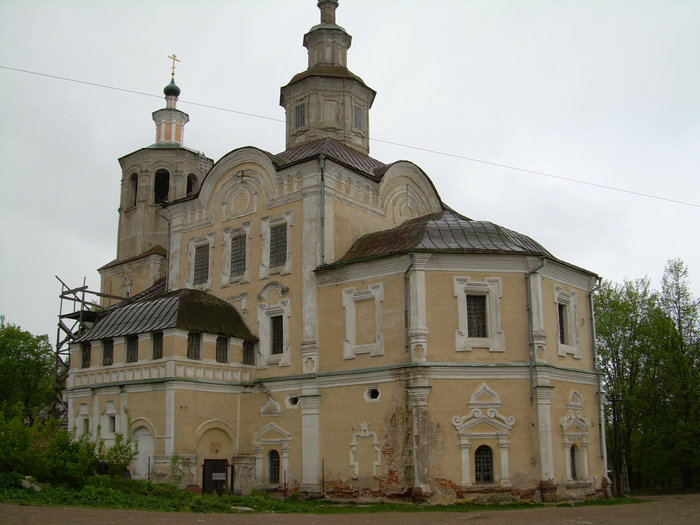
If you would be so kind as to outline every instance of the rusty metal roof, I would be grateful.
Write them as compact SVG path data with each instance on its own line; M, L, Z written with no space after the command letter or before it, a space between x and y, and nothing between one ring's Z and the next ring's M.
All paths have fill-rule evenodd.
M367 234L356 241L342 258L329 266L340 265L363 260L411 252L428 252L478 254L512 254L544 256L554 258L547 250L534 240L519 233L487 221L475 221L461 215L450 209L446 209L440 212L410 220L393 229Z
M202 291L185 289L181 289L153 297L149 297L114 308L83 335L74 341L78 342L137 334L173 328L236 337L246 340L257 340L245 323L235 307L225 301Z
M279 169L317 157L322 154L326 157L353 170L361 173L375 180L381 180L381 175L375 174L375 170L386 167L383 163L334 139L325 138L291 148L274 156L274 161Z

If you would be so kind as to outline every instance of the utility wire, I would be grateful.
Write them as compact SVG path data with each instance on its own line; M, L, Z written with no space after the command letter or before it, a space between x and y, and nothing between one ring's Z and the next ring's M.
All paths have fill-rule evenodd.
M541 171L524 168L507 164L489 161L472 157L415 146L382 139L370 138L372 142L382 143L434 154L516 171L520 172L593 187L662 201L685 206L700 208L700 204L660 196L592 182L584 180L561 176ZM162 96L140 91L128 89L97 83L6 66L0 64L0 69L4 69L59 80L108 89L155 98L162 98ZM285 122L285 120L273 117L190 101L179 98L179 102L195 106L278 122Z

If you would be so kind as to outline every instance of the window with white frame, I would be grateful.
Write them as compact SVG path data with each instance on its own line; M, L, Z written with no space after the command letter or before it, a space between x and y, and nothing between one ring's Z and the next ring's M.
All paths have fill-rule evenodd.
M456 351L470 351L475 348L485 348L492 352L500 352L505 351L505 335L501 328L500 313L500 300L502 296L501 278L487 278L483 282L473 281L468 277L454 277L454 295L457 301L458 319L458 327L455 335Z
M292 211L283 213L282 217L272 219L268 217L261 219L261 229L262 247L260 271L260 279L268 278L271 274L287 274L291 272L291 258L290 246L292 219Z
M244 234L238 234L231 237L230 264L230 277L238 277L244 274L247 266L246 262L247 258L246 242L246 238Z
M351 359L365 353L371 356L384 355L384 344L382 326L383 287L381 283L370 284L365 290L356 290L355 287L343 289L342 301L345 312L345 335L343 343L343 359Z
M221 286L226 286L234 282L249 282L249 267L248 263L250 240L250 223L246 222L239 228L227 228L223 230L224 259L223 270L221 281Z
M210 265L214 234L210 233L205 236L200 238L190 238L187 243L188 260L189 264L188 275L186 282L186 286L201 289L211 289L211 270Z
M556 308L558 337L558 355L562 356L571 355L575 358L580 359L582 355L580 342L578 337L577 308L577 292L572 290L566 292L561 286L555 286L554 291L554 300Z
M290 302L287 297L288 289L273 281L265 286L258 296L258 321L259 347L263 360L259 365L278 363L281 366L290 366L289 331L289 314ZM271 290L275 290L280 297L276 304L267 304L267 296Z

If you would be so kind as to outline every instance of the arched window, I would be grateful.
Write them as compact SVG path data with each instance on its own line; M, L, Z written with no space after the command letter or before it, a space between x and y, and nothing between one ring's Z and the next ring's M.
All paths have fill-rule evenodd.
M571 480L577 480L577 467L579 452L577 445L573 444L570 449L570 456Z
M190 173L187 177L187 183L186 192L187 196L189 196L193 194L197 191L198 181L196 175Z
M135 173L131 173L129 180L129 185L127 201L126 208L135 207L137 203L138 185L138 175Z
M493 483L493 455L490 447L486 445L480 445L475 452L475 480L477 484Z
M169 187L169 174L167 170L162 169L155 172L154 193L154 203L162 203L168 201Z
M268 483L278 484L280 481L280 457L278 451L274 450L270 450L268 454Z

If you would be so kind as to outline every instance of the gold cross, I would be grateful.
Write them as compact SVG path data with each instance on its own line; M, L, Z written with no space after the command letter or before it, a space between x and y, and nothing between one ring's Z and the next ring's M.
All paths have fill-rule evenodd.
M168 56L168 58L172 59L173 63L172 62L171 76L174 78L175 71L176 65L175 63L180 61L174 53L173 54Z

